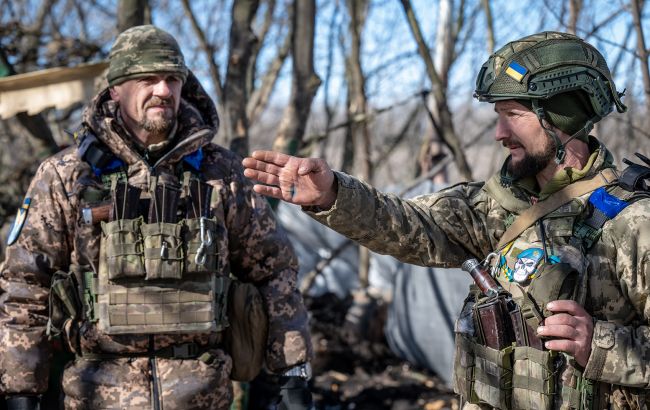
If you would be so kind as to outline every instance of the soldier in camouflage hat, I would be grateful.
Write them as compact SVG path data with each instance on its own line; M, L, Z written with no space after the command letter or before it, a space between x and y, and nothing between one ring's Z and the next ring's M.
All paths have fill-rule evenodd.
M543 32L508 43L488 59L478 74L475 97L493 104L498 117L495 139L510 151L501 171L487 181L463 183L439 192L407 200L387 195L346 174L332 171L323 160L299 158L261 150L244 160L245 176L261 182L254 191L300 205L315 219L376 252L390 254L407 263L442 267L475 266L472 257L497 280L500 293L471 290L457 324L454 387L467 409L646 409L650 400L650 284L650 194L645 179L650 178L650 163L631 166L621 173L615 170L610 152L589 133L595 123L615 109L625 111L602 54L581 39L567 33Z
M70 409L228 409L232 398L231 378L252 379L262 366L287 382L285 396L291 399L299 391L303 409L311 399L305 391L312 353L307 313L296 285L297 260L287 238L265 200L244 177L239 159L232 152L211 142L218 129L216 107L184 62L180 47L171 35L151 25L128 29L117 38L110 54L109 87L101 91L86 107L75 145L42 162L33 180L9 236L6 258L0 266L0 394L7 397L8 409L37 409L40 395L47 389L52 350L50 339L58 339L77 357L63 372L64 407Z

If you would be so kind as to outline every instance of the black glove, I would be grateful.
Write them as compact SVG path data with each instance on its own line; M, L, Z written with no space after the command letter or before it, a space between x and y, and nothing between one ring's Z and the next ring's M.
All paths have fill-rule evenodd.
M312 397L307 380L301 377L293 376L282 376L280 379L280 392L281 400L277 407L277 410L310 410L314 409Z
M13 395L14 396L7 396L6 399L7 410L40 410L40 400L38 396Z

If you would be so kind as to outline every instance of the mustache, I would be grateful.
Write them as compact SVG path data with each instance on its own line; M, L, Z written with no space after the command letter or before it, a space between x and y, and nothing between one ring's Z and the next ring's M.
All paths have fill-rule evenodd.
M518 145L523 146L518 138L514 137L510 137L501 141L503 147L507 148L508 147L512 145Z
M144 107L145 109L149 108L153 106L168 106L173 107L173 102L174 104L173 98L169 98L165 99L155 96L154 96L146 103Z

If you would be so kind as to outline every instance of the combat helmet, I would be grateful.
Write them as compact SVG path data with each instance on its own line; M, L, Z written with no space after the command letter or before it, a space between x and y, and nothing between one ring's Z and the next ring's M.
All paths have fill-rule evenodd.
M583 92L586 96L593 112L582 128L572 135L570 139L586 137L596 123L611 112L615 106L618 112L625 112L627 108L621 101L622 93L617 92L610 71L604 58L598 50L575 35L557 32L541 32L509 43L490 56L480 69L476 82L476 89L474 95L479 101L492 102L512 99L529 101L542 126L553 140L557 148L556 163L562 163L565 155L564 145L553 130L544 123L548 116L540 103L562 93Z

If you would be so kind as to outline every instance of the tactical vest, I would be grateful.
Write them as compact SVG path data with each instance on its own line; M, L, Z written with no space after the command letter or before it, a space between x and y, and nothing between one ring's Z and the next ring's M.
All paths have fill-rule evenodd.
M217 247L217 221L210 214L212 188L202 180L199 170L202 154L201 149L187 157L177 167L176 175L163 174L150 176L147 187L143 189L129 184L124 165L113 157L90 135L86 135L79 149L80 156L90 164L95 172L102 180L110 202L109 221L102 221L98 268L96 273L87 271L84 280L86 291L84 299L86 318L97 323L99 329L108 334L204 333L222 331L227 325L226 309L229 278L219 274Z
M574 199L543 217L521 235L498 252L489 256L486 261L493 275L512 298L506 303L502 295L489 297L483 294L473 284L455 326L456 340L453 385L455 392L470 403L501 409L584 409L601 408L603 404L595 402L597 383L587 379L573 366L565 366L568 355L545 349L535 332L542 320L550 314L544 307L552 300L570 299L584 305L586 294L587 252L598 239L603 225L631 202L649 195L644 180L650 176L650 168L633 164L620 177L617 184ZM493 179L486 184L486 190L494 197L503 193ZM646 157L638 156L649 165Z

